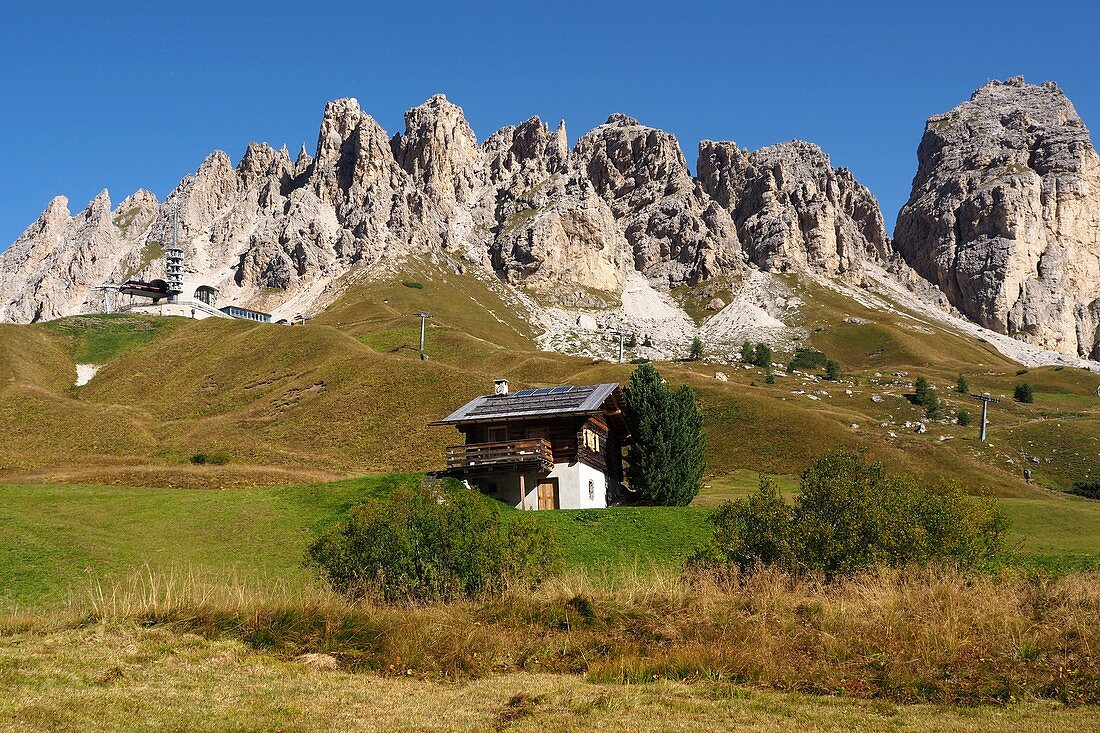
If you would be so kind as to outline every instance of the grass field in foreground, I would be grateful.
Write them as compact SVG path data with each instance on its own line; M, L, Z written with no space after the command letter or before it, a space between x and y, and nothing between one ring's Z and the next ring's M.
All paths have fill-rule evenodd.
M411 731L434 730L461 731L681 731L749 729L766 733L778 731L1018 731L1030 733L1095 730L1095 708L1069 708L1050 702L1019 703L1008 707L955 708L931 705L907 705L755 690L722 683L595 684L574 676L516 673L474 681L447 683L320 669L258 653L237 640L209 640L160 628L101 626L70 631L0 637L0 680L8 694L0 695L0 729L19 731L254 731L365 730Z
M328 483L226 490L111 487L88 485L0 485L0 603L24 605L54 605L84 592L89 583L108 582L146 564L153 569L188 567L238 575L244 579L303 585L312 577L301 565L306 545L317 531L337 520L350 505L391 491L399 484L420 481L419 476L396 474ZM599 573L632 565L679 565L708 538L707 507L751 492L759 478L744 471L725 480L715 480L696 500L701 506L678 508L635 507L538 513L536 518L556 527L568 566ZM1100 503L1053 494L1047 498L999 500L1013 522L1010 538L1021 554L1042 556L1067 566L1100 559ZM779 476L776 481L788 495L795 489L795 479Z

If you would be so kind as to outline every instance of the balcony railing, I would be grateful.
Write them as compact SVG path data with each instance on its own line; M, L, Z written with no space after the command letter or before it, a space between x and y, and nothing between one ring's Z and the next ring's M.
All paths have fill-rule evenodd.
M545 470L552 469L554 462L550 441L543 439L528 439L524 440L483 443L450 446L446 448L447 464L448 470L466 470L482 468L488 469L522 465L534 465Z

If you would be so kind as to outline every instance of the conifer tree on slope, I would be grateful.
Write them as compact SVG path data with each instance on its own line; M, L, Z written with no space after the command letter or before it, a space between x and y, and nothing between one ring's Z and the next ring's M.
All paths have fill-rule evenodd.
M650 364L643 364L633 372L625 391L629 412L633 442L629 453L626 473L630 489L645 503L668 505L688 505L700 490L705 464L705 437L702 433L702 419L693 390L686 383L674 391L662 380L658 371Z

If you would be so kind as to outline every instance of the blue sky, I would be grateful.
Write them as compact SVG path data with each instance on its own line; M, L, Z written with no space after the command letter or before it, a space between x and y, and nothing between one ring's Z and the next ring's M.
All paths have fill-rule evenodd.
M751 149L795 137L816 142L878 195L889 230L908 194L924 119L958 104L986 80L1023 74L1029 81L1058 80L1090 127L1100 125L1100 91L1095 36L1100 13L1092 3L956 2L740 3L681 2L403 3L158 3L5 3L0 13L0 118L5 164L0 179L0 250L15 239L57 193L67 195L74 214L105 186L116 203L141 186L163 197L213 149L225 149L236 161L250 140L314 148L323 104L334 97L354 96L391 134L403 128L402 113L439 91L463 107L479 139L537 113L552 124L565 118L571 142L617 110L676 134L693 168L699 139L731 139Z

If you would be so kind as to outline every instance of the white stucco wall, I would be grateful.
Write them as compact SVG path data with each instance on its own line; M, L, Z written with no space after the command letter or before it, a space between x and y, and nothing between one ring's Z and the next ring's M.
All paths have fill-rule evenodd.
M220 318L230 318L230 316L212 307L198 301L188 300L182 300L176 303L161 302L155 305L150 303L136 305L128 309L129 312L142 313L161 316L180 316L199 320L211 317Z
M520 495L519 473L501 473L490 478L478 479L471 482L480 490L518 509L538 510L538 482L547 478L556 478L558 482L559 509L603 508L607 506L607 479L604 473L583 463L571 463L557 463L547 476L533 473L524 475L525 497ZM589 481L592 482L593 493L589 495ZM496 491L487 490L490 484L495 485Z
M603 508L607 506L606 496L607 480L603 472L580 462L570 464L560 463L555 465L549 476L558 478L559 486L559 509ZM589 491L589 481L592 485L592 495ZM535 497L537 507L537 493Z

